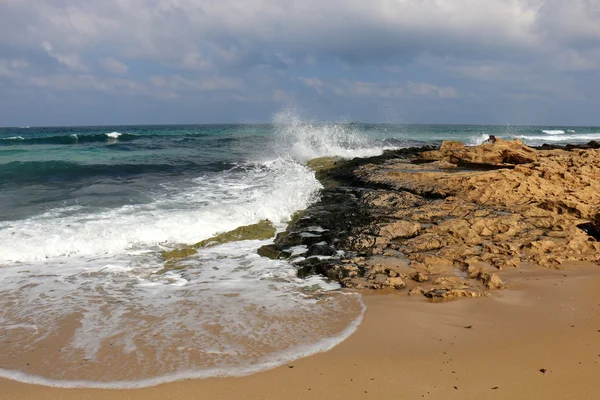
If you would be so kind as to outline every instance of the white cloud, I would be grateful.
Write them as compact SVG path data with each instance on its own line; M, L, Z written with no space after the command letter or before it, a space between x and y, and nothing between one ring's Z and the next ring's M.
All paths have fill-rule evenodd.
M183 55L182 62L182 66L188 69L211 69L212 65L211 61L203 57L199 51L194 50L187 53Z
M457 98L459 94L457 89L449 86L438 86L430 83L418 82L408 82L405 84L393 83L383 83L363 81L355 81L341 80L337 83L327 82L317 78L298 77L297 79L309 87L314 88L317 93L322 94L327 91L337 96L346 97L364 97L384 99L394 99L409 98L413 95L444 99Z
M12 61L11 59L10 66L14 69L20 69L28 67L30 63L28 61L20 59L13 59Z
M153 86L162 90L167 90L175 93L180 92L207 92L224 90L227 91L239 91L244 90L245 86L244 82L240 78L230 77L230 78L215 76L206 78L194 79L187 78L180 75L171 75L169 76L152 76L150 80Z
M71 54L95 44L114 44L122 55L160 60L183 60L183 67L207 61L197 58L198 45L211 49L218 56L230 61L246 51L257 51L265 46L272 46L272 53L291 66L297 61L286 52L301 53L302 59L318 52L352 59L366 53L379 57L396 56L416 50L442 53L450 46L469 52L481 52L511 49L522 51L550 46L567 38L600 38L597 8L587 0L562 1L558 0L376 0L368 2L363 0L305 0L301 2L286 0L230 0L212 1L178 0L91 0L75 3L62 0L42 0L34 3L15 3L6 15L15 14L18 23L23 25L22 35L9 35L7 27L1 40L26 45L44 40L61 44L60 54Z
M321 79L312 77L298 77L297 80L301 82L307 86L313 88L317 93L322 94L326 85Z
M35 87L65 91L75 91L88 90L116 94L114 93L132 95L147 94L148 90L147 86L137 81L128 79L116 78L104 78L95 76L88 74L55 74L57 75L39 76L33 76L25 78L29 84Z
M149 61L171 68L202 70L243 65L247 67L272 63L288 67L300 65L315 65L320 58L340 58L349 63L388 64L387 72L402 73L403 64L423 54L430 54L439 57L450 55L463 59L511 59L521 62L542 58L549 59L553 53L575 51L583 61L590 46L600 47L600 8L598 1L580 0L374 0L369 2L362 0L305 0L301 2L289 0L89 0L81 3L64 0L41 0L37 2L14 2L0 11L0 43L25 48L43 43L47 53L71 70L85 72L90 70L81 57L94 57L94 48L110 48L115 61L126 64L131 58ZM116 64L109 68L114 73L124 69ZM573 68L588 68L582 60ZM564 68L564 62L559 67L549 63L549 67ZM20 35L13 34L18 26Z
M20 70L27 68L30 63L24 60L16 59L8 60L4 59L0 59L0 76L9 77L17 77L21 73Z
M55 59L61 64L72 70L85 72L89 71L89 69L77 54L63 54L55 52L53 47L50 42L46 41L42 43L42 47L46 52L49 56Z
M101 63L106 70L114 74L121 75L122 75L127 73L129 69L127 65L116 59L112 58L105 58L101 60Z
M440 98L454 98L458 97L458 92L455 88L447 86L438 86L430 83L418 82L409 82L407 86L410 92L415 95Z

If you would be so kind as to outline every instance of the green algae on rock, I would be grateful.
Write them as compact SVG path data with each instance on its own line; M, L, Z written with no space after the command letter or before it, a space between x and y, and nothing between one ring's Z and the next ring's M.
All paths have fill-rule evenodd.
M192 255L196 254L197 251L193 248L191 247L187 247L189 248L174 249L176 250L168 251L164 251L163 250L162 255L165 260L180 259L188 257Z
M306 166L311 169L315 172L315 177L319 180L322 185L326 187L331 186L335 186L335 181L329 179L327 172L335 168L339 167L341 161L345 161L338 157L330 156L321 157L315 158L307 162Z
M276 229L271 221L267 220L261 220L260 222L251 225L241 226L231 231L218 234L208 239L202 241L190 246L170 251L166 251L162 252L163 258L167 261L180 259L188 257L197 253L197 249L205 247L210 247L230 242L248 240L264 240L275 237Z
M193 247L197 249L203 247L210 247L234 241L251 240L265 240L274 237L276 232L276 229L271 221L267 220L262 220L256 224L241 226L231 231L219 234L211 238L207 239L195 244Z
M316 172L318 172L331 169L335 167L337 162L341 160L341 158L333 156L323 156L325 157L320 157L312 159L307 162L306 166Z

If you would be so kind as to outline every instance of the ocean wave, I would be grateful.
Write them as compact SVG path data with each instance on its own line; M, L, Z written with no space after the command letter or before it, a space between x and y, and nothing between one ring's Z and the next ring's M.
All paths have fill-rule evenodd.
M122 136L122 133L121 133L114 131L115 132L107 133L106 132L106 136L112 139L117 139Z
M238 226L252 224L264 219L281 222L295 211L308 207L320 185L311 170L290 160L280 159L275 161L236 168L200 177L187 183L183 188L177 184L172 187L166 184L163 194L157 194L153 203L125 206L92 215L78 215L67 218L54 218L53 214L44 214L13 223L14 230L1 229L6 223L0 222L0 239L10 231L10 251L3 246L9 243L0 241L0 262L47 260L55 257L85 255L114 254L125 252L133 246L155 246L161 243L194 243L207 238L219 232L232 230ZM84 166L66 162L9 163L0 174L0 179L5 180L7 175L31 177L37 182L41 179L53 180L61 174L70 176L64 179L74 180L72 175L107 174L120 174L147 173L151 170L173 172L173 168L189 169L189 166L153 165L146 164L101 166L97 165ZM103 223L87 224L91 218Z
M472 136L469 141L468 144L471 145L480 145L487 141L489 139L490 135L488 134L477 134L479 135Z
M115 132L103 134L71 134L52 136L24 137L18 136L0 139L0 146L21 145L34 145L43 144L66 145L82 143L93 143L110 142L116 139L120 141L130 141L138 139L141 136L134 134L123 133Z
M542 130L543 133L550 135L558 135L563 134L566 132L563 130Z
M543 136L521 135L517 135L513 137L526 141L529 141L538 143L543 142L574 142L572 141L583 142L600 140L600 133L592 133L588 134L557 134L550 136Z
M274 121L276 132L275 144L277 153L288 155L294 159L303 162L316 158L326 156L335 156L345 158L366 157L380 155L386 148L360 131L360 126L353 123L324 123L303 121L294 109L286 109L276 115Z
M65 161L14 161L6 164L0 164L0 184L7 183L37 183L50 181L68 183L73 181L95 177L121 178L138 175L157 174L181 174L216 172L233 168L236 164L220 162L204 163L185 162L172 164L166 163L156 163L152 164L140 163L96 164L83 164Z

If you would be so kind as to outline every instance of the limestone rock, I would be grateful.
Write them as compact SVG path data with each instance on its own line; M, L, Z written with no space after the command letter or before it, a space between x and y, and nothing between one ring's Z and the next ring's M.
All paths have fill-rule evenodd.
M481 271L476 279L480 280L484 284L486 288L491 289L505 289L505 284L497 274Z
M415 222L405 221L398 221L393 223L385 225L380 229L379 234L379 242L383 241L386 243L394 239L403 238L410 238L416 236L421 230L421 224Z
M408 292L408 295L412 296L417 295L422 295L426 292L425 291L422 287L418 286L416 286Z
M421 272L417 271L410 276L412 280L417 281L415 282L421 283L425 282L429 280L429 276Z
M426 152L421 154L421 159L431 161L436 160L444 160L451 163L456 164L464 163L497 166L512 165L530 163L536 161L536 151L526 146L519 140L508 141L508 140L497 139L492 142L488 142L478 146L466 147L459 142L452 142L444 141L439 151Z
M406 289L406 285L402 278L397 277L395 278L387 278L385 281L385 285L388 286L392 287L398 290Z
M432 289L424 293L425 297L434 300L448 300L455 299L463 297L469 297L473 298L478 297L484 297L488 295L485 293L472 290L457 289L441 288L436 289Z

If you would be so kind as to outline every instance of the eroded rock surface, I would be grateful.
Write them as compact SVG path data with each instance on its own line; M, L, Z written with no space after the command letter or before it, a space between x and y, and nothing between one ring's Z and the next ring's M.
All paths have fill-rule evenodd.
M295 246L304 245L307 250L296 260L301 276L317 273L339 281L344 287L380 289L408 289L411 294L421 294L432 299L485 296L488 291L507 287L497 271L531 265L560 269L569 261L584 261L600 264L600 244L597 239L600 231L600 150L590 145L584 148L538 150L525 146L522 142L497 140L480 146L467 147L457 142L444 142L440 148L404 149L368 159L318 161L318 176L325 186L321 200L290 225L275 241L275 251L284 252Z

